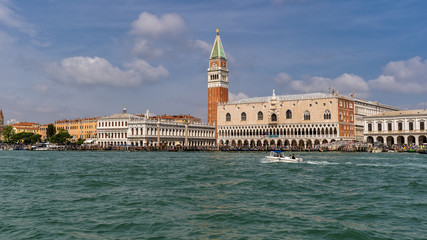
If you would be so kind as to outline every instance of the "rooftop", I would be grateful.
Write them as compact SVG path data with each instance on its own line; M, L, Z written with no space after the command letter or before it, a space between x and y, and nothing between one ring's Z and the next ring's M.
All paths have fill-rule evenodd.
M387 117L391 117L404 116L423 115L426 115L427 117L427 110L406 110L404 111L390 111L384 112L377 114L365 117L366 118Z
M338 97L349 98L341 95L328 94L324 93L306 93L308 94L304 94L284 95L280 95L276 96L276 100L279 101L302 100L310 99L331 98ZM273 96L267 96L265 97L259 97L243 99L238 101L230 102L227 104L236 104L251 103L266 102L270 101Z

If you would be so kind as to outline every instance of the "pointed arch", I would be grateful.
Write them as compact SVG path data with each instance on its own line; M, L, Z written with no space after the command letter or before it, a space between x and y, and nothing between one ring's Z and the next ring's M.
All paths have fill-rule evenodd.
M286 119L292 119L292 111L288 109L286 112Z
M277 116L274 112L271 116L271 120L272 122L276 122L277 120Z
M307 109L304 113L304 120L310 120L310 113Z
M263 115L262 111L259 111L257 115L257 120L263 120Z
M246 121L246 114L247 113L243 112L241 114L241 121Z

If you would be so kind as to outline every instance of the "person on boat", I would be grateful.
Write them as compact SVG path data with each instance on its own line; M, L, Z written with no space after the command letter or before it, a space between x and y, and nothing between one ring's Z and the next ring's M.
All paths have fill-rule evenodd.
M292 159L296 159L295 154L292 154L292 158L291 156Z

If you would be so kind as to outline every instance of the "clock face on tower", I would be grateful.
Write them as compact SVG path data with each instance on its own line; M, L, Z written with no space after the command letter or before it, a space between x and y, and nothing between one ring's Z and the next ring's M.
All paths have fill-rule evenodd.
M217 67L217 63L215 62L213 62L212 65L212 67Z

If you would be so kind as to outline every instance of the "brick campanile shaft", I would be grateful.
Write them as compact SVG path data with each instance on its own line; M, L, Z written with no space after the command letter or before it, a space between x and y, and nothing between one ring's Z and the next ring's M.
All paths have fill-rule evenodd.
M211 53L209 60L208 77L208 124L217 126L217 109L218 103L228 103L228 78L227 59L223 48L218 28L214 44ZM217 136L217 130L215 134Z

